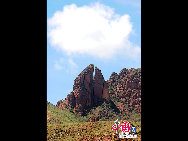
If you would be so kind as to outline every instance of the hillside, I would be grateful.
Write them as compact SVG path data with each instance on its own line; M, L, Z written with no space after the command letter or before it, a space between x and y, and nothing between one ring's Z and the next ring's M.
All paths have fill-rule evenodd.
M111 128L114 123L113 121L106 121L110 119L100 119L103 120L107 120L105 121L101 121L91 122L90 118L88 118L92 115L88 116L81 117L67 110L62 110L58 108L49 102L47 102L47 140L50 141L55 141L53 140L60 141L69 141L73 140L76 141L89 140L93 141L98 140L112 140L119 141L124 139L119 139L118 136ZM137 140L140 141L141 139L141 123L139 122L130 122L132 125L137 127L138 136ZM92 112L97 113L96 111L106 111L103 109L110 109L107 107L111 105L108 103L104 103ZM109 112L113 113L111 110ZM105 116L102 117L105 118Z
M117 117L123 120L128 119L135 116L135 120L141 120L141 69L135 69L133 68L129 69L123 68L119 74L113 72L110 77L109 80L105 81L100 69L91 64L84 69L78 76L74 81L73 91L68 94L65 100L61 100L57 102L56 106L61 109L68 110L80 116L92 115L95 121L104 120L112 120ZM93 73L95 69L95 75Z
M47 102L47 123L48 125L53 124L61 124L65 123L78 122L86 122L88 121L88 117L82 117L78 116L71 112L67 110L62 110L55 106L49 102Z
M96 141L100 140L109 141L133 141L141 141L141 123L139 122L130 122L131 125L137 127L137 136L139 136L135 139L120 139L116 133L111 129L114 122L112 121L98 121L96 122L86 122L76 123L76 122L60 124L48 125L47 128L47 140L50 141L81 141L85 140ZM123 122L121 121L120 121L121 123Z
M99 140L141 140L141 68L135 69L129 69L123 68L118 75L118 73L113 72L110 77L107 81L105 81L100 69L91 64L84 69L78 76L74 81L73 91L68 94L66 98L58 101L56 105L54 105L47 101L47 139L51 141L54 140L94 140L92 141ZM115 131L111 130L113 123L117 119L122 123L125 121L129 121L130 124L136 128L138 135L138 139L119 139Z

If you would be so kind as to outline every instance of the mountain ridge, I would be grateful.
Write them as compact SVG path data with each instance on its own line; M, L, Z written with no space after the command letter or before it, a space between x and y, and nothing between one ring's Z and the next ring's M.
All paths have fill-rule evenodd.
M100 69L96 67L95 68L93 64L91 64L85 68L76 78L74 81L73 90L73 91L69 93L65 99L66 100L61 100L57 102L56 106L61 109L64 110L68 110L73 112L80 116L82 116L86 115L92 111L94 109L101 105L105 102L109 103L113 103L116 107L114 107L114 109L118 109L120 117L124 116L125 117L129 117L130 113L135 112L138 114L142 113L141 112L141 68L135 69L134 68L128 69L124 68L120 71L119 75L113 71L109 79L105 81Z

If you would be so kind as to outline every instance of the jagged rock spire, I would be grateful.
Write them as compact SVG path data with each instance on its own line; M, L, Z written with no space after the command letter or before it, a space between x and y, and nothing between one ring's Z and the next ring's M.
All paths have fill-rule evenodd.
M74 81L73 90L67 97L65 100L64 106L62 106L63 104L59 102L57 104L58 107L62 109L67 109L67 107L74 109L79 115L83 115L85 110L89 110L91 108L99 102L105 100L103 99L109 100L108 84L105 81L100 69L99 70L96 66L95 69L95 74L93 79L94 66L95 65L91 64L85 68L78 76Z

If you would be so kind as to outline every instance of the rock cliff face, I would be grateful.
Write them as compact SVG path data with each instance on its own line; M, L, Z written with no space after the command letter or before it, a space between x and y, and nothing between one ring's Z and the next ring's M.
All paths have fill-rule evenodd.
M94 102L96 105L99 101L100 102L104 99L109 100L108 86L105 85L107 85L101 72L101 70L96 67L95 68L95 73L93 86L94 90Z
M96 67L95 68L95 74L93 79L94 65L91 64L82 71L74 81L73 90L70 94L67 95L67 97L64 102L60 101L58 101L56 106L60 108L61 109L73 109L78 115L82 115L89 110L94 106L95 106L100 102L104 101L105 100L109 101L109 98L108 85L105 81L103 76L100 70Z
M125 68L121 70L119 74L118 74L114 72L111 74L110 78L107 82L109 86L110 95L111 99L115 99L117 107L119 108L121 112L125 112L127 109L131 109L136 111L139 113L141 113L141 69L133 69L133 68L128 70L128 69ZM116 99L120 99L118 101L118 103Z
M101 103L105 101L110 102L108 101L113 101L113 102L119 110L122 115L126 115L128 114L124 114L133 110L137 112L137 113L141 113L141 69L127 69L125 68L121 70L119 74L113 72L110 77L109 80L105 81L100 69L99 70L96 66L94 69L94 65L90 64L92 65L87 66L78 76L74 81L73 90L62 102L62 100L58 101L56 106L60 108L61 109L67 109L72 110L81 116L88 112L88 111L94 107L96 107ZM93 75L94 71L95 69L95 74Z

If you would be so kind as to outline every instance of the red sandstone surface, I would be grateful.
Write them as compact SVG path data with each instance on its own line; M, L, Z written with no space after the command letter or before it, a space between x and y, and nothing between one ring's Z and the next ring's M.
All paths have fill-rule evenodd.
M58 101L56 106L60 108L61 109L72 109L79 115L83 115L85 111L89 110L100 102L106 100L104 101L109 101L113 99L114 98L119 98L120 100L121 101L116 103L117 108L122 112L123 111L127 111L127 106L126 108L125 103L131 108L138 112L139 114L141 111L141 69L127 69L125 68L121 70L119 74L113 72L110 77L109 80L105 81L100 69L91 64L91 65L87 66L78 76L74 81L73 90L70 94L68 94L64 101ZM93 78L93 75L94 70L95 68L95 74Z

